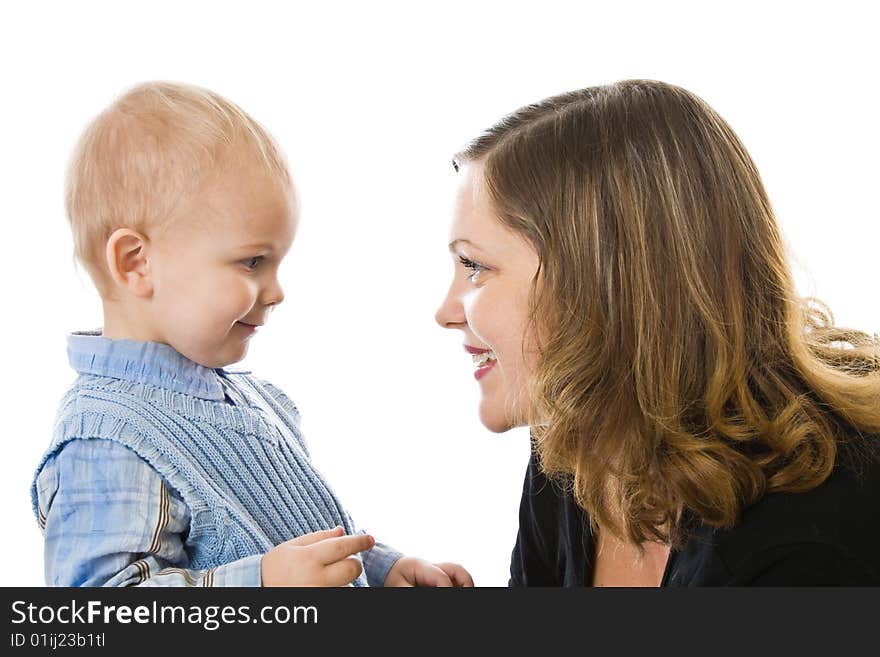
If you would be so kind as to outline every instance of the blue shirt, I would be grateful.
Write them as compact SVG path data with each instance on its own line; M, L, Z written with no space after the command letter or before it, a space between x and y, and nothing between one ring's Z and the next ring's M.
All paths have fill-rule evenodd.
M280 390L245 373L207 368L190 361L165 344L106 339L96 332L68 336L68 360L80 376L61 404L53 442L39 466L32 491L34 510L45 539L45 572L47 584L63 586L259 586L261 555L276 544L301 534L342 524L352 534L353 523L310 460L298 423L298 410ZM362 555L365 571L353 584L381 586L400 553L380 543Z

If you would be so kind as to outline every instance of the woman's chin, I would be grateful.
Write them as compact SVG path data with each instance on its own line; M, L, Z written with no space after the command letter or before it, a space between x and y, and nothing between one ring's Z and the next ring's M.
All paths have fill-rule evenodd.
M514 426L505 412L485 400L480 402L479 415L481 423L489 430L495 433L502 433L508 431Z

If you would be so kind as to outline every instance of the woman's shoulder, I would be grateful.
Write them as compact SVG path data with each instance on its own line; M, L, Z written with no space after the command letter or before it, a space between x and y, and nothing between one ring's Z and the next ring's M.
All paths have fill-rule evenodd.
M592 553L592 542L587 514L577 504L564 482L556 481L542 472L537 455L533 450L526 470L519 512L519 527L511 559L511 586L582 586L586 578L589 558Z
M767 534L769 540L783 540L787 537L833 541L838 536L853 530L862 532L866 514L880 509L880 436L853 433L839 443L835 464L829 477L819 486L804 492L770 493L744 511L738 527L744 529L776 526L777 530ZM876 531L880 533L880 523L874 523Z
M856 583L860 580L880 584L880 468L880 436L868 436L852 433L840 444L833 472L822 484L808 491L771 493L746 509L734 528L712 532L713 551L733 580L758 577L760 573L783 568L787 578L796 577L789 569L796 567L808 578L815 577L817 583L823 583L822 577Z

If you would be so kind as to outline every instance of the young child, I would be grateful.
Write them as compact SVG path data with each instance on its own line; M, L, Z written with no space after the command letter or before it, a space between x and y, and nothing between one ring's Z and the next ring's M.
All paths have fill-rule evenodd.
M310 462L296 407L281 390L244 372L223 369L245 357L251 339L284 297L276 272L293 240L298 218L295 191L282 156L263 128L234 104L210 91L177 84L148 82L127 92L95 119L82 135L68 172L66 203L77 255L97 287L103 303L104 331L72 334L68 339L69 361L80 376L62 400L51 445L39 465L32 490L33 507L45 539L45 575L49 586L123 586L474 585L470 575L458 564L433 564L403 555L356 530L341 503Z

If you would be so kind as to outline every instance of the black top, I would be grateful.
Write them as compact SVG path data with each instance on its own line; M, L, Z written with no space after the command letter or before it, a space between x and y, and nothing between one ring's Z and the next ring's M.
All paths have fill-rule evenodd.
M840 449L833 473L822 485L804 493L770 493L744 511L738 525L723 531L698 522L683 550L672 550L660 586L767 586L880 585L880 438L867 438L866 449ZM571 497L540 472L533 453L528 465L520 508L520 527L511 560L510 586L588 586L592 579L594 546L587 515Z

